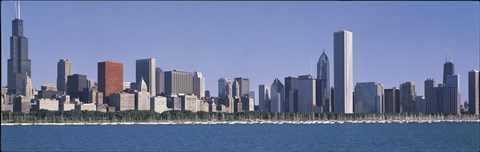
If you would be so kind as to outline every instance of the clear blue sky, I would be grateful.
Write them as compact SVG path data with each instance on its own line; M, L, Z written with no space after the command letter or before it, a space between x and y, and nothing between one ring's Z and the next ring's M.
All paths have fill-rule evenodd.
M453 55L456 73L460 75L461 83L462 102L468 99L467 72L475 68L479 68L480 6L478 2L132 2L117 2L22 2L21 15L25 25L25 34L29 39L29 55L32 60L32 77L34 86L39 88L43 83L56 83L56 64L59 59L68 58L72 60L74 73L86 74L88 78L97 80L97 62L108 60L124 63L124 81L135 81L135 59L153 57L157 59L157 65L165 70L179 69L189 71L202 71L206 80L206 89L217 95L217 80L222 77L231 78L241 76L251 78L251 90L258 92L258 85L265 83L271 84L274 79L302 75L310 73L310 58L312 62L312 72L315 76L315 65L324 48L333 67L333 32L345 29L353 32L354 82L374 81L384 84L386 88L398 87L400 82L413 81L417 86L416 91L423 96L424 80L433 78L438 82L442 81L442 70L446 52ZM2 86L6 86L7 68L7 60L9 56L9 38L11 34L11 21L14 16L14 2L1 2L2 40Z

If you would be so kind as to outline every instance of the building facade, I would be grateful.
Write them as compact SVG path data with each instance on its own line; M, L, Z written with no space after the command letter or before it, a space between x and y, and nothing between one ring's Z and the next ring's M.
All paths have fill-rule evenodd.
M334 33L334 93L335 97L334 110L335 113L353 113L353 51L353 43L352 32L344 30L340 31Z
M320 107L322 113L323 112L332 112L331 99L330 94L331 96L330 81L330 71L329 60L325 52L323 52L317 64L317 68L316 93L317 98L316 103L317 101L316 105Z
M147 85L147 90L150 94L151 96L155 96L156 94L156 59L154 58L149 58L147 59L140 59L136 60L136 84L140 84L142 80L143 79Z
M70 95L71 98L77 98L81 100L79 101L87 101L88 99L88 97L87 92L84 92L85 89L89 90L88 89L87 83L87 79L86 75L77 74L73 74L73 75L68 76L67 81L67 94Z
M385 89L384 93L385 95L385 108L384 112L387 113L399 113L400 111L399 101L400 99L400 90L395 87L391 88L393 89Z
M412 82L405 82L400 85L400 112L403 113L411 113L415 112L415 103L414 103L416 95L415 88L415 84Z
M150 102L151 104L150 97L151 97L149 92L148 91L148 87L145 81L142 79L137 88L139 89L137 90L139 91L135 92L135 110L150 110L151 107Z
M10 59L7 60L8 92L9 94L20 95L25 86L24 87L25 81L27 76L31 78L31 61L28 57L28 38L25 37L23 28L24 26L23 21L18 14L12 22L12 35L10 38Z
M234 80L238 82L239 88L239 93L237 95L238 97L247 96L249 95L250 88L249 85L249 80L248 78L238 77L234 79Z
M289 103L285 102L285 88L284 86L279 79L275 79L272 84L271 86L270 93L271 91L270 108L270 112L288 112L288 104Z
M66 90L68 76L72 75L73 74L72 67L72 62L68 59L60 59L57 64L57 84L56 82L57 90L60 91L65 92Z
M266 112L270 112L270 103L271 95L270 97L271 92L270 89L270 85L266 84L261 84L263 85L259 85L259 111Z
M106 62L99 62L98 65L98 90L99 92L103 92L104 96L104 101L109 101L109 96L113 93L121 93L123 88L123 64L109 61L104 61Z
M164 77L165 75L165 96L169 96L173 94L182 94L180 93L187 94L193 94L193 75L191 72L187 72L183 71L174 70L172 71L166 71Z
M156 71L155 78L156 76L155 84L156 82L156 94L159 95L163 95L164 93L164 73L162 69L158 67L157 67L155 71Z
M354 108L354 113L384 113L385 105L384 85L374 82L363 82L361 83L357 83L355 87Z
M313 112L314 107L316 107L316 80L311 77L313 76L309 75L305 75L303 76L299 76L298 81L298 112Z
M115 111L135 110L135 94L127 93L123 93L123 92L121 93L114 93L110 95L110 100L109 102L112 107L115 107Z
M285 77L285 100L288 102L289 106L289 112L298 112L298 78L294 77Z
M200 99L205 97L205 79L202 74L201 72L196 71L195 73L194 71L193 82L193 93Z
M469 113L478 115L479 113L480 115L480 72L477 70L473 70L468 73L468 87L469 99L468 104L469 102L468 109Z

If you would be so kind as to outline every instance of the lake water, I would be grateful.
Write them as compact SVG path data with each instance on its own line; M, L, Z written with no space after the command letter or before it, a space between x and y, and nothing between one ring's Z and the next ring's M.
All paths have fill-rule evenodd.
M476 152L480 151L480 123L443 123L421 124L411 123L413 124L345 124L323 125L284 125L265 124L245 125L156 125L152 126L144 125L94 126L1 126L1 151L472 151Z

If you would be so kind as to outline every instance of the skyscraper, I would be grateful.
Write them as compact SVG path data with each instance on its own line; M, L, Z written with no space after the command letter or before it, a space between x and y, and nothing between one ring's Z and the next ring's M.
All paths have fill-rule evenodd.
M334 89L335 95L334 113L353 113L353 55L352 51L353 49L353 45L352 32L344 30L340 31L334 33Z
M226 98L227 95L230 95L231 97L232 93L231 84L231 80L226 78L220 78L218 81L218 97L221 98Z
M357 83L355 87L354 112L357 113L384 113L385 106L384 93L384 89L383 85L378 83L372 82L365 82L361 83Z
M172 70L174 71L166 71L164 77L165 75L165 94L167 97L173 94L193 94L193 74L190 72L181 71L177 70Z
M431 114L429 113L434 113L436 112L437 102L439 102L435 100L435 80L431 78L426 80L425 79L424 86L425 84L424 89L425 90L424 92L426 104L426 113Z
M285 100L288 102L289 106L289 111L287 112L298 112L298 78L294 77L285 77Z
M405 82L400 85L400 112L403 113L411 112L415 112L415 103L414 103L416 95L415 88L415 84L412 82Z
M468 87L469 99L468 103L469 103L468 109L469 113L474 114L480 114L480 72L477 70L473 70L468 73Z
M235 98L237 99L241 98L241 94L240 92L241 88L240 90L240 85L238 81L236 80L238 79L235 79L232 85L232 96L235 100Z
M332 112L330 96L331 93L330 88L330 75L329 60L325 52L323 52L317 64L317 76L316 85L317 83L316 89L317 93L316 94L317 96L316 105L321 107L322 112Z
M270 85L266 84L261 84L263 85L259 85L259 110L265 112L270 112Z
M156 82L155 84L156 76L155 78L156 70L156 59L154 58L149 58L147 59L142 59L136 60L136 84L141 84L141 80L143 79L147 85L148 91L152 97L156 95Z
M298 81L298 112L313 112L316 105L316 84L315 79L313 79L311 75L306 75L302 76L299 76Z
M460 85L460 80L459 75L447 75L446 78L446 84L445 82L446 90L446 95L444 107L444 113L455 114L460 114L460 106L461 102L460 97L460 89L459 91Z
M150 110L150 93L148 92L148 88L146 82L142 79L140 83L137 86L137 92L135 92L135 110Z
M236 80L234 81L237 81L239 85L240 91L238 95L240 96L238 97L247 96L249 95L250 88L249 90L249 80L248 78L238 77L234 79Z
M88 99L88 92L84 92L89 89L88 88L87 83L87 79L86 75L77 74L73 74L73 75L68 76L67 81L67 89L66 91L69 96L73 99L74 98L79 98L81 102L82 101L87 101ZM87 90L84 90L85 89Z
M193 93L200 99L205 97L205 78L203 78L203 76L201 72L196 72L198 71L194 72L193 81Z
M12 35L10 38L10 58L7 62L8 66L7 68L8 72L8 94L21 94L22 90L26 87L24 86L25 82L27 76L31 78L31 61L28 57L28 38L24 37L23 26L23 21L20 17L20 11L18 11L15 18L12 22Z
M109 102L109 96L113 93L121 93L123 88L123 64L109 61L104 61L106 62L99 62L98 65L98 90L99 92L103 92L104 96L104 102Z
M398 113L400 112L399 103L400 90L394 87L391 89L385 89L384 94L385 92L385 113Z
M453 75L455 74L454 65L452 61L451 62L451 58L450 60L445 62L444 64L443 75L443 84L446 84L446 77L449 75Z
M72 67L72 62L68 59L60 59L57 64L57 90L65 92L66 90L66 84L68 76L72 75L73 74Z
M270 108L270 112L287 112L289 108L288 109L288 104L284 104L286 103L284 98L285 90L284 86L281 82L281 81L276 78L273 82L271 86L270 93L271 91Z
M156 94L164 94L164 73L162 69L158 67L156 69L156 75L155 73L156 81L155 79L156 87L155 85L156 90Z

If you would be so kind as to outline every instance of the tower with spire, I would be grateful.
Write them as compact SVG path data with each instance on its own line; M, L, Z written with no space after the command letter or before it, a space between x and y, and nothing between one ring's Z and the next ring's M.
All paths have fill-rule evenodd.
M10 58L7 62L8 66L7 68L8 78L8 90L9 94L22 94L22 92L25 88L25 81L27 76L31 79L31 61L28 57L28 38L24 37L23 25L23 21L20 17L20 2L17 2L15 15L16 14L15 18L12 22L12 35L10 38Z

